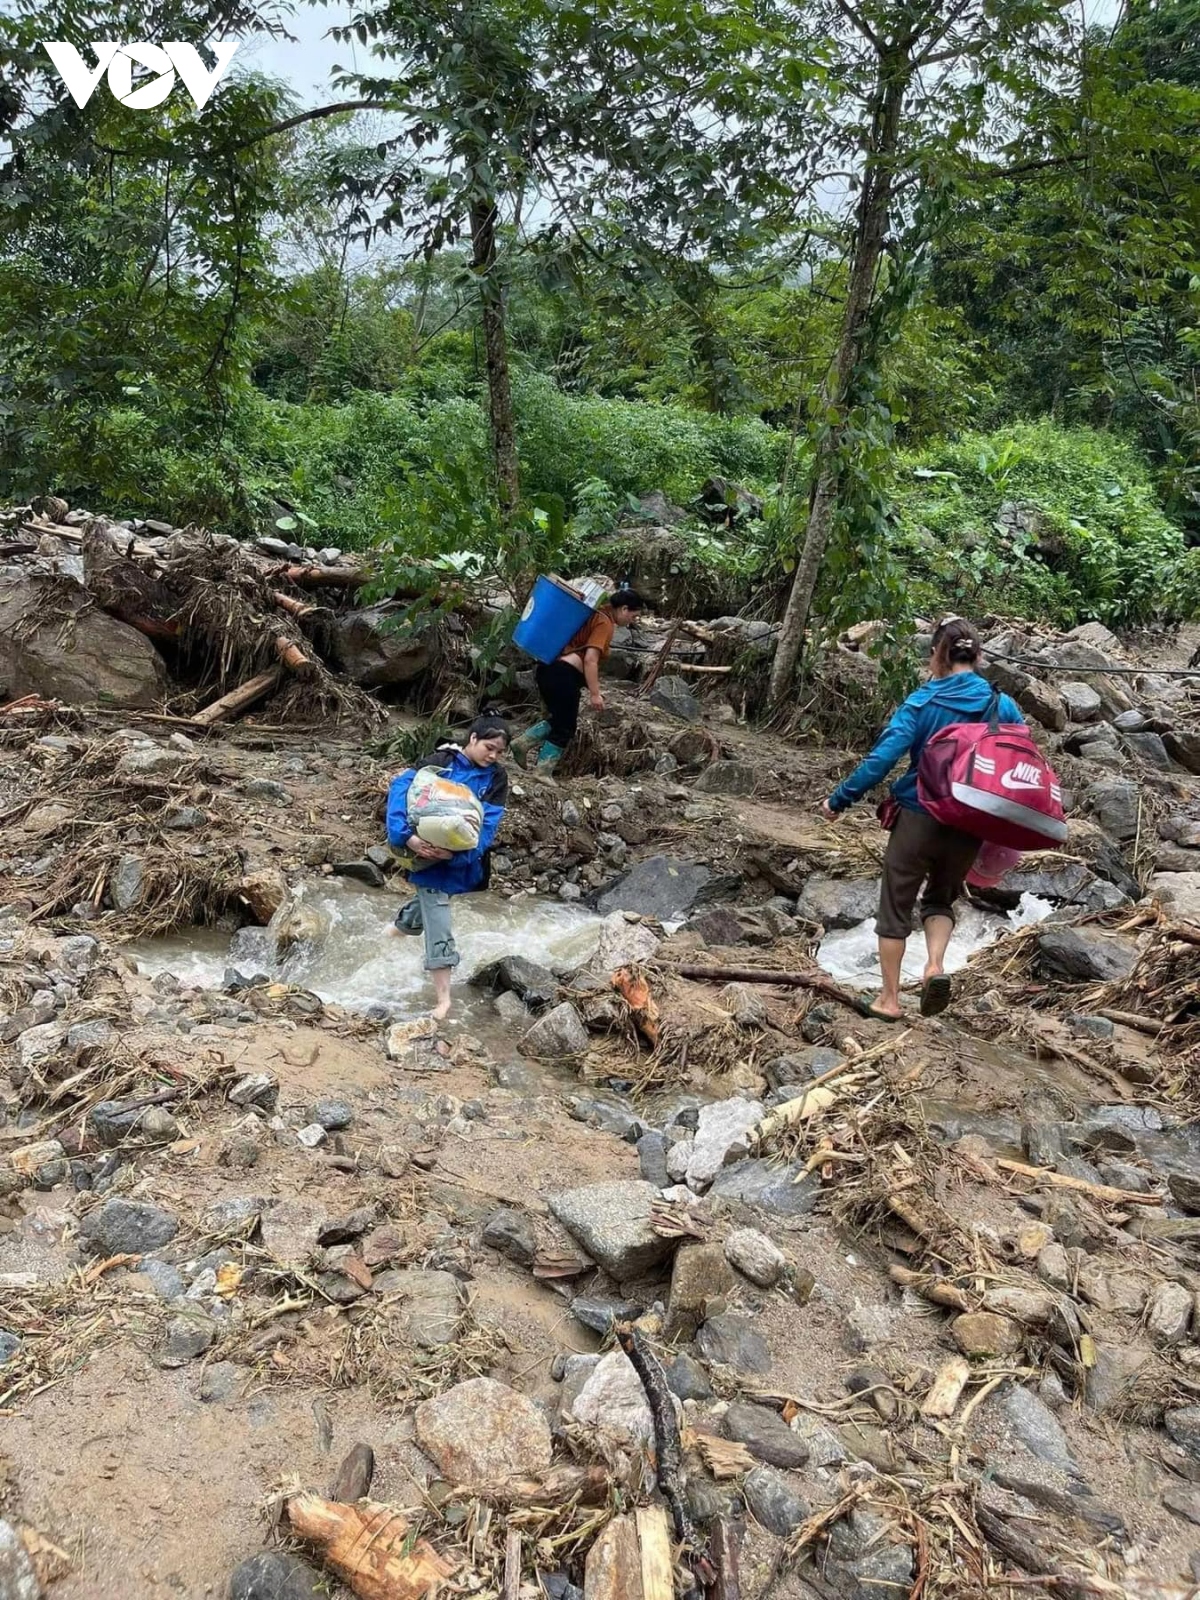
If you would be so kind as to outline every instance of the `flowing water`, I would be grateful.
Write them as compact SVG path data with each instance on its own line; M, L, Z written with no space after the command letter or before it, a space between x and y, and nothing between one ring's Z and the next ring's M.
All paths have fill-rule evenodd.
M946 971L953 972L961 969L974 952L985 947L1003 935L1030 924L1042 921L1054 908L1049 902L1025 893L1017 909L1006 915L982 911L970 906L960 909L956 929L947 954ZM868 988L879 985L879 968L874 917L852 928L831 932L821 943L818 953L819 964L836 980L852 988ZM925 946L918 934L909 940L905 953L902 970L905 980L921 979L925 959Z
M419 1014L430 1005L431 989L423 968L423 939L418 936L390 936L388 930L401 901L352 883L320 879L301 885L292 898L316 916L317 935L278 959L268 929L248 926L232 935L201 927L163 938L138 942L126 948L149 977L169 971L185 986L220 988L230 967L247 976L264 974L273 979L299 985L326 1000L358 1011L382 1004L397 1018ZM477 967L509 954L519 954L549 967L579 965L593 952L598 936L599 918L584 909L540 898L524 897L508 900L489 894L473 894L454 901L454 929L462 960L455 982L461 985Z

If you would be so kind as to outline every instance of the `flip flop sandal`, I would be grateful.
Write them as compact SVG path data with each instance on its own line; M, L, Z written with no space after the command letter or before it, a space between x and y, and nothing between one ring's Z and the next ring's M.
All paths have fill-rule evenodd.
M920 1014L924 1017L932 1017L940 1014L949 1006L952 996L952 988L950 978L945 975L937 975L926 980L922 985L920 1005Z

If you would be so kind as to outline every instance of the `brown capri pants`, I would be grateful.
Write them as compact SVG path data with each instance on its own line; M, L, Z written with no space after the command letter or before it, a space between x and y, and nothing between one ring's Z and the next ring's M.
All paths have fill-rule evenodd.
M939 823L929 813L901 807L886 848L876 929L877 937L906 940L912 931L913 911L920 893L920 914L922 922L937 915L954 919L954 903L962 893L964 881L982 844L978 838Z

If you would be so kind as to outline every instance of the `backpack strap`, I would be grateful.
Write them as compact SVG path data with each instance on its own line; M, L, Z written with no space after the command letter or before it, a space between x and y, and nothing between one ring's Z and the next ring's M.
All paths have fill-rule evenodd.
M1001 695L998 689L993 688L992 694L985 712L985 717L989 728L989 732L993 734L997 733L999 728L999 716Z

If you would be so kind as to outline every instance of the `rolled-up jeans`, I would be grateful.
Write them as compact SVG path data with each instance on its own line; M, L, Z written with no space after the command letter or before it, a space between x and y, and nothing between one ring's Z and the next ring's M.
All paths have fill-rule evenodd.
M452 969L458 966L461 959L454 940L451 918L451 895L446 892L415 885L425 947L425 970Z

